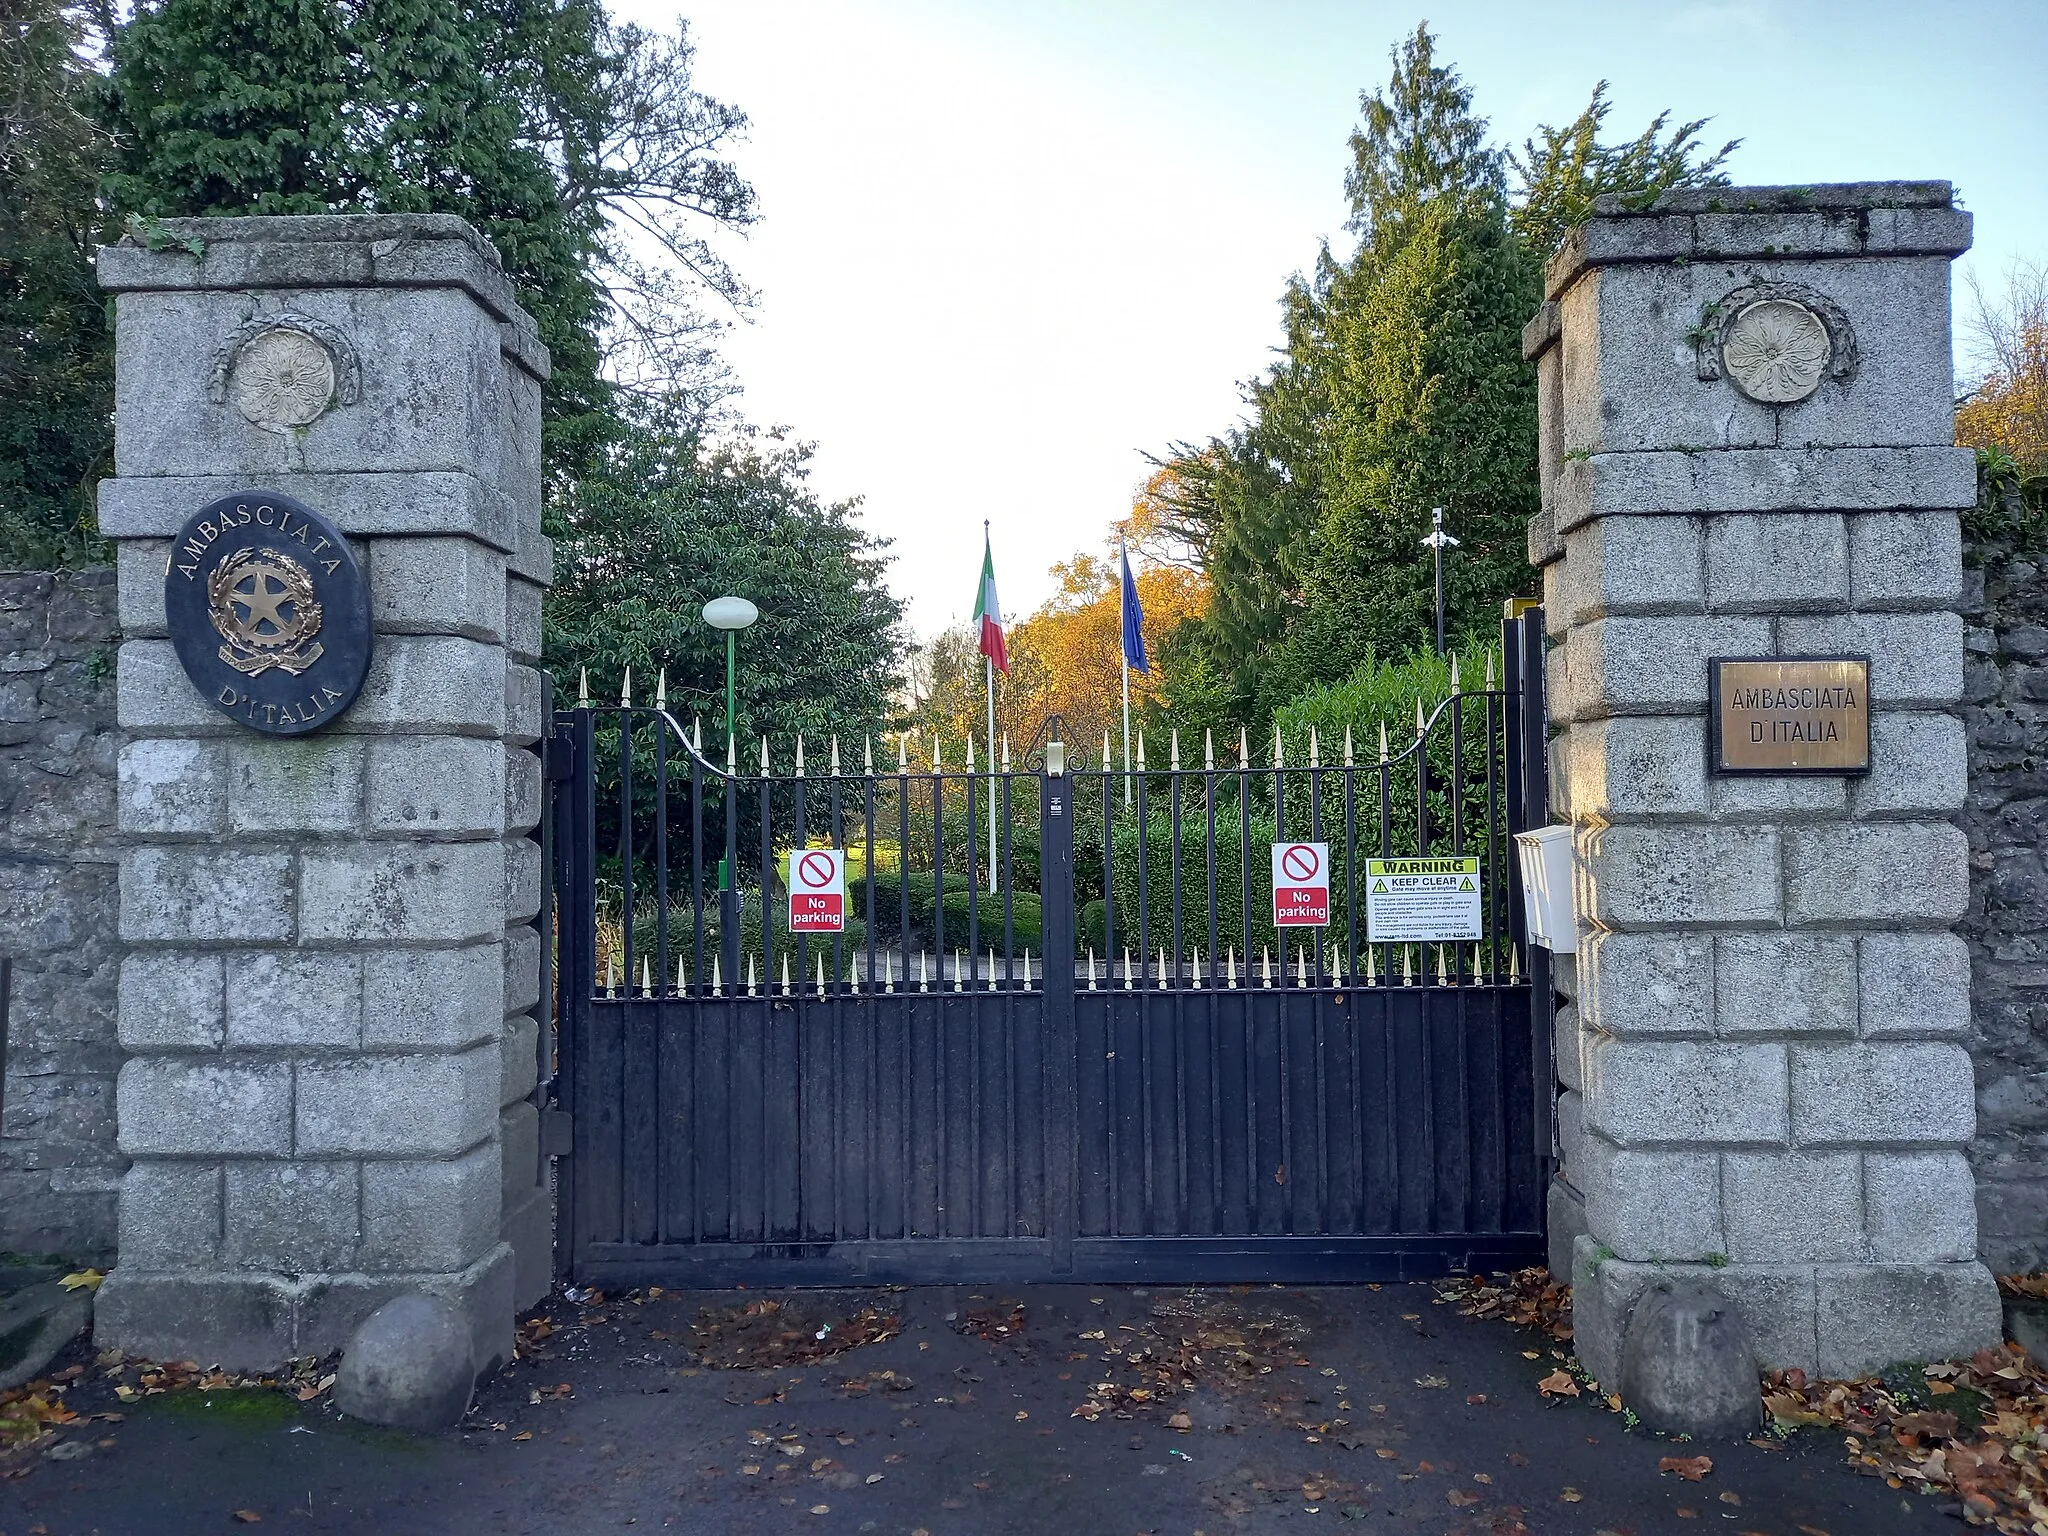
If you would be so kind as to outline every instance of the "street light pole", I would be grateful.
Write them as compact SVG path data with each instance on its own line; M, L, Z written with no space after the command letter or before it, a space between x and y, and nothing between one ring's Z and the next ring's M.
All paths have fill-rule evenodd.
M740 959L739 910L738 895L733 886L737 834L736 809L737 716L736 707L736 633L755 624L760 614L755 604L738 596L725 596L706 603L700 613L707 625L725 632L726 641L726 722L728 738L728 777L725 788L726 814L726 848L719 865L720 943L725 973L730 982L736 981Z

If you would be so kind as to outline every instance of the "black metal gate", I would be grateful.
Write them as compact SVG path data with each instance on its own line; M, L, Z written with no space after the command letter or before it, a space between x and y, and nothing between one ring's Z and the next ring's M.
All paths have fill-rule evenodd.
M1172 742L1165 768L1085 763L1056 723L1017 761L945 763L945 743L891 740L742 766L732 743L712 759L665 709L580 707L557 713L550 747L561 1027L554 1103L570 1120L558 1185L558 1264L581 1281L691 1285L904 1282L1368 1280L1523 1264L1539 1256L1551 1141L1547 954L1525 951L1512 834L1540 818L1545 800L1541 612L1505 625L1501 678L1443 701L1406 741ZM1477 944L1375 943L1364 919L1362 860L1413 855L1478 857L1485 921ZM847 929L828 938L785 931L784 860L807 845L845 850ZM1329 843L1329 927L1274 929L1267 845L1286 838Z

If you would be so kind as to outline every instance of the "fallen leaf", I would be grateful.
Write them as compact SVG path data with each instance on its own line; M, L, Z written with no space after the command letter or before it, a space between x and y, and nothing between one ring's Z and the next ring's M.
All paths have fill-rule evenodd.
M530 1431L523 1431L512 1436L513 1442L523 1442L532 1440L534 1434Z
M871 1485L878 1483L884 1479L884 1474L876 1472L867 1475L864 1480L866 1484Z
M1692 1457L1667 1456L1660 1459L1658 1469L1660 1473L1674 1473L1688 1481L1699 1482L1713 1469L1712 1459L1704 1454Z
M1563 1502L1572 1503L1582 1502L1583 1496L1576 1488L1567 1487L1562 1489L1559 1497Z
M239 1509L233 1512L235 1520L241 1523L261 1523L262 1517L258 1512L248 1509Z
M1387 1448L1378 1448L1375 1453L1378 1458L1388 1460L1399 1460L1399 1453L1395 1450Z
M830 1506L826 1504L818 1504L810 1507L810 1513L814 1515L825 1515L830 1513Z
M89 1268L64 1275L58 1283L67 1290L85 1289L93 1291L97 1290L105 1278L104 1273L94 1268Z
M1553 1395L1575 1397L1580 1395L1579 1386L1566 1371L1559 1369L1538 1383L1539 1392L1546 1397Z
M1431 1389L1447 1388L1449 1384L1446 1378L1434 1375L1428 1375L1415 1379L1415 1386Z
M1740 1506L1743 1502L1738 1494L1732 1490L1724 1490L1718 1495L1719 1501L1731 1505Z
M1480 1502L1481 1495L1468 1491L1455 1489L1447 1492L1446 1497L1450 1504L1457 1507L1464 1507Z

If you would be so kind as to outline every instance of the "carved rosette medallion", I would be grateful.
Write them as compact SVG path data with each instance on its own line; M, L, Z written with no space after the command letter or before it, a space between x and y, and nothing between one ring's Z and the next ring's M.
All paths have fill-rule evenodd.
M334 524L292 496L253 488L213 501L189 517L173 542L165 570L165 609L170 636L185 672L203 697L241 725L266 734L296 735L330 726L353 704L366 680L373 640L367 580L349 542Z
M1831 360L1831 343L1826 324L1810 308L1789 299L1773 298L1747 305L1734 316L1722 339L1722 365L1728 377L1743 394L1764 404L1781 405L1803 400L1817 390Z
M287 430L307 426L324 414L335 396L336 368L327 347L311 334L293 327L278 326L260 332L240 346L229 376L230 396L241 414L253 424L271 430Z

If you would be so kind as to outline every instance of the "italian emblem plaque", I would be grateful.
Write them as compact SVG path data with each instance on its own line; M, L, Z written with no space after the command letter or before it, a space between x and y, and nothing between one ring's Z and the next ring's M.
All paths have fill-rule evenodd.
M165 573L165 607L171 638L188 678L214 706L243 726L268 735L300 735L331 725L356 700L367 673L373 643L368 588L364 573L343 535L331 522L293 497L253 489L217 499L189 518L174 541Z

